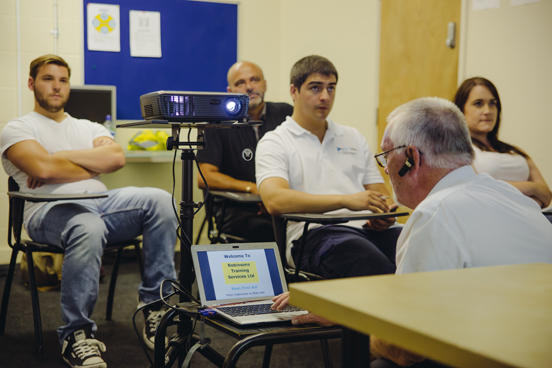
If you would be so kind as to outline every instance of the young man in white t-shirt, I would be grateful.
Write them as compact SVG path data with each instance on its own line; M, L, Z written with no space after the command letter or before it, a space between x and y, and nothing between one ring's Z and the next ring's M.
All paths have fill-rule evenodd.
M125 165L124 152L102 125L74 118L63 112L70 93L70 68L63 59L55 55L44 55L31 62L28 86L35 96L34 111L7 124L0 136L2 163L7 174L15 179L22 192L66 194L77 193L105 193L109 197L91 200L26 203L24 223L28 234L35 241L50 244L64 249L65 255L62 272L61 291L62 317L66 325L59 327L58 332L63 358L72 367L107 367L100 354L105 350L105 345L92 337L98 327L90 318L98 295L101 259L105 244L126 241L143 234L144 274L138 291L140 306L159 299L161 280L175 279L174 256L177 221L171 210L173 202L170 194L160 189L131 187L108 190L99 179L99 174L117 171ZM153 348L156 327L163 308L157 303L144 308L146 323L143 336L147 345ZM170 285L166 284L165 295L170 293Z
M334 102L338 76L337 71L331 61L319 56L308 56L298 61L292 68L290 93L294 103L293 115L272 132L267 132L258 144L256 162L256 176L260 194L269 213L275 215L286 213L324 213L337 210L344 212L358 211L387 212L393 203L385 186L367 142L357 129L336 124L328 117ZM337 278L390 273L395 273L395 246L401 228L388 228L395 223L395 218L385 220L355 221L340 225L327 225L310 230L306 240L301 269L321 275L327 278ZM293 223L288 226L288 242L287 259L291 263L297 262L297 248L292 245L301 239L303 224Z

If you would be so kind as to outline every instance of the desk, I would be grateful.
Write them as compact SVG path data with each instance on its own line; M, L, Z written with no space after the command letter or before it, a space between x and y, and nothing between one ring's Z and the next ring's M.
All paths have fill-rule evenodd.
M217 196L239 202L246 203L262 203L260 195L256 194L242 192L238 192L222 191L210 190L210 195Z
M460 367L552 367L552 264L537 263L533 264L488 267L397 275L387 275L324 281L290 285L292 304L309 310L343 325L349 329L365 334L373 334L397 345L449 365Z
M359 212L335 213L291 213L278 215L283 220L277 220L273 217L273 222L275 230L276 240L279 245L283 263L286 269L289 269L294 275L293 279L288 279L288 282L296 282L300 281L299 275L301 274L300 269L303 257L309 227L312 223L321 225L340 224L355 220L365 220L391 218L410 215L408 212L402 212L368 213L361 211ZM287 226L289 221L300 222L304 222L303 231L299 251L297 258L298 261L294 271L288 264L286 256L287 238ZM319 280L324 278L318 275L303 271L304 280Z
M305 221L311 223L324 224L334 224L345 223L350 221L359 220L382 219L387 218L400 217L409 215L409 212L386 212L384 213L329 213L289 213L280 215L280 217L286 218L288 220L298 222L303 222Z
M203 319L204 323L238 340L233 346L225 357L209 346L196 350L216 366L223 368L234 368L241 355L249 349L258 346L266 346L262 367L269 367L272 351L272 345L297 342L320 340L322 344L325 366L332 367L330 354L327 340L341 337L341 326L335 326L323 327L314 325L294 326L288 321L284 322L241 326L235 325L221 317L215 316L208 316ZM156 348L155 355L156 355L154 367L158 368L172 367L181 352L185 340L180 336L173 336L169 344L168 352L164 355L164 349ZM181 309L177 311L169 310L161 320L156 333L165 336L167 327L174 323L172 316L182 315L194 318L198 311L198 304L194 302L186 302L177 304ZM201 335L204 331L203 327L199 321L200 336L194 333L191 337L191 346L198 342L204 343L208 341L201 339ZM164 341L160 341L160 345L164 347Z

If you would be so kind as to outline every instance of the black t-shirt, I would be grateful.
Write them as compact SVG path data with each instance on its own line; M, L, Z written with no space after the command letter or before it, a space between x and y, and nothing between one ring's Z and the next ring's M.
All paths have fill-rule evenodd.
M197 151L197 160L202 163L208 163L217 167L221 173L228 175L236 179L251 182L255 182L255 156L257 141L256 133L253 127L246 126L223 129L205 129L205 147ZM273 130L285 120L287 116L291 116L293 112L293 107L286 103L274 103L266 102L266 110L264 122L259 128L259 140L267 132Z

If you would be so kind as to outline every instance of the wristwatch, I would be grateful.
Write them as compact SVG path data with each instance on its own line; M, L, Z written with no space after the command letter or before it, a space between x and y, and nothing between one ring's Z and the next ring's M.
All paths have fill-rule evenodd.
M247 186L245 189L246 193L250 193L251 191L251 186Z

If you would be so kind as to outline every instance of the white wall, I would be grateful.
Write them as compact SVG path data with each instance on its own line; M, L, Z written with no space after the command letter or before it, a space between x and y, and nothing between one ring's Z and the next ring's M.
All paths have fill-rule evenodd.
M0 46L0 67L2 71L0 75L0 130L4 127L7 122L19 115L19 109L24 114L32 110L34 106L33 94L27 89L27 82L30 62L35 58L41 55L54 52L54 40L50 32L54 27L54 21L53 0L48 1L38 0L3 0L0 9L0 32L2 39ZM72 67L72 82L78 84L82 83L82 74L80 70L81 52L82 46L80 36L80 18L81 2L72 0L58 0L59 13L58 11L60 36L58 46L58 52ZM9 263L11 249L6 245L8 220L8 200L6 195L0 195L0 264ZM7 193L7 175L0 169L0 193ZM17 29L20 29L20 45L18 46ZM16 17L18 7L20 11L20 18ZM18 98L18 91L21 91L21 99ZM22 60L18 64L18 56ZM17 23L20 19L19 27Z
M356 127L368 140L373 150L377 149L377 120L376 116L378 85L379 39L379 1L345 0L338 1L330 0L281 0L282 8L281 35L280 45L281 55L280 76L288 81L282 94L289 96L289 76L292 65L302 57L313 54L317 54L328 58L338 70L339 78L333 110L330 116L335 122Z
M496 86L500 95L503 109L499 138L508 143L518 146L530 155L543 175L549 186L552 186L552 155L550 148L552 137L552 115L550 111L552 99L552 0L543 0L537 3L520 6L511 6L511 0L500 0L500 8L481 11L473 11L470 2L464 21L466 25L466 39L460 41L465 43L465 52L460 63L462 66L460 84L463 79L475 76L482 76L492 81Z
M339 73L337 96L331 116L336 122L357 127L367 138L374 151L378 149L376 119L378 80L380 2L376 0L343 0L339 2L326 0L240 0L239 4L238 59L254 61L262 66L269 86L267 97L269 101L291 101L289 94L289 72L294 62L306 55L317 54L327 57L336 65ZM552 71L549 65L552 58L552 0L519 7L510 7L510 0L502 0L500 9L475 12L471 11L471 1L464 0L465 7L461 43L460 79L480 74L493 81L498 87L504 107L501 137L506 141L521 147L532 156L549 184L552 184L552 156L548 148L552 135L552 126L547 109L551 99ZM23 115L33 108L33 95L26 88L29 62L41 54L54 53L54 41L50 32L54 27L53 0L3 0L0 9L0 33L4 36L0 45L0 128L18 115L18 101ZM59 27L60 31L58 53L69 62L73 69L71 81L75 84L82 84L81 0L58 0ZM7 196L1 194L7 191L7 177L0 169L0 264L9 262L9 250L4 241L7 237ZM19 2L21 11L20 77L18 77L16 26L16 6ZM146 171L148 166L139 164L124 170L134 170L133 175ZM166 188L168 179L159 175L158 185ZM18 100L18 81L22 86L22 99ZM237 1L219 1L233 3Z

